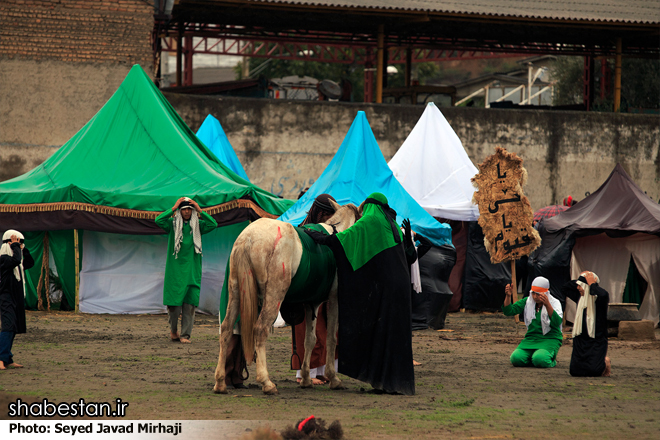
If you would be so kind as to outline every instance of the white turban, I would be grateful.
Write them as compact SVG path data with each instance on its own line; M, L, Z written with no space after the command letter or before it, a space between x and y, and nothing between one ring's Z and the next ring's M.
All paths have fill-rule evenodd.
M543 277L536 277L533 282L531 291L526 303L524 311L524 322L528 328L530 324L535 318L536 314L536 303L531 295L532 292L537 293L543 293L547 295L553 309L557 312L560 317L563 317L563 313L560 302L550 294L549 289L550 285L549 280ZM545 306L542 306L541 317L542 331L544 335L548 333L551 327L550 322L550 317Z
M13 253L10 241L13 234L20 240L24 240L24 236L18 231L10 229L5 232L2 239L3 242L0 248L0 255L8 255L13 257ZM13 271L14 275L19 282L23 280L23 285L24 297L25 295L25 281L23 263L23 255L21 251L20 255L21 263L15 267Z

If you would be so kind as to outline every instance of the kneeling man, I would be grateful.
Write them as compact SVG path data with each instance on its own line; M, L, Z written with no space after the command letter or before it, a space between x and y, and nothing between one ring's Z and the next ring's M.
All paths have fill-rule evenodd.
M561 327L563 314L560 302L549 293L550 283L545 277L536 277L533 282L529 296L511 304L512 296L512 289L510 284L505 287L506 294L502 311L506 316L510 316L524 313L524 322L528 329L525 337L511 355L510 360L515 367L527 367L550 368L555 366L557 353L562 344L562 331Z

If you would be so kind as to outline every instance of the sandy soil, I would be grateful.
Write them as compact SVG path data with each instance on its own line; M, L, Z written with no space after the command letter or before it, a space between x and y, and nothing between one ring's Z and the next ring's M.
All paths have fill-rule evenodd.
M408 439L491 439L621 438L660 439L660 333L656 329L656 341L638 343L609 340L613 369L611 378L573 378L567 372L572 348L570 339L565 340L555 368L546 370L512 368L508 357L524 334L524 326L500 314L449 314L445 331L428 330L413 332L414 358L423 364L415 369L417 394L410 397L372 394L368 385L344 377L348 390L330 391L326 385L307 390L298 388L293 372L289 370L290 328L276 329L269 338L269 371L281 394L266 397L256 385L254 365L250 367L250 389L233 391L228 395L212 394L213 375L217 360L218 318L197 314L192 345L169 342L166 316L89 315L60 312L28 312L28 334L17 336L14 348L15 359L27 368L0 372L0 418L7 418L7 404L19 397L30 400L47 398L55 402L71 402L80 399L112 402L118 397L129 404L125 418L183 420L198 419L243 421L234 432L212 435L206 438L239 438L248 426L255 428L267 422L277 430L312 414L327 421L340 420L347 438Z

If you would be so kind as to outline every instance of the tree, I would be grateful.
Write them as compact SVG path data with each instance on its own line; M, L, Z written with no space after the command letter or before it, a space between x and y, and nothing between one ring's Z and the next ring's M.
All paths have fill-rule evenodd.
M328 79L339 83L343 80L349 80L352 85L352 102L362 102L364 98L364 66L355 64L328 63L307 61L260 58L249 58L250 71L268 78L279 78L292 75L309 76L319 80ZM439 69L436 63L427 62L413 64L419 84L425 84L430 79L436 77ZM404 87L404 65L397 65L398 73L388 76L387 87ZM234 69L237 79L242 79L242 61Z
M554 92L553 105L567 105L582 104L584 92L583 89L583 75L584 61L582 57L558 57L554 65L551 69L551 77L557 81L554 87Z
M621 97L621 111L626 112L629 108L660 109L660 60L624 58L622 62ZM552 69L552 76L557 82L555 86L555 96L553 105L562 105L581 104L583 100L584 59L580 57L558 57L557 61ZM614 60L608 60L608 67L612 73L609 77L611 81L605 86L608 91L606 98L597 97L592 108L598 111L613 111L614 71ZM596 89L600 88L600 82L606 80L601 77L599 68L594 71Z
M268 78L279 78L292 75L305 76L309 76L319 80L328 79L340 83L342 79L350 81L352 85L352 101L363 101L364 86L364 68L362 65L334 63L312 62L293 60L287 60L264 58L249 58L250 72L255 72ZM237 75L237 79L242 79L242 61L234 69Z

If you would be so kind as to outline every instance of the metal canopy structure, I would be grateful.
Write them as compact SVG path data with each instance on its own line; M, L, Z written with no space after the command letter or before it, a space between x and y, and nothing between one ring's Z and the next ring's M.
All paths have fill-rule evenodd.
M318 1L296 0L178 0L171 10L161 4L169 1L156 0L156 26L154 36L177 38L179 54L183 52L184 38L195 36L238 42L235 54L240 54L241 48L246 56L265 56L266 52L253 51L261 43L306 45L302 53L314 53L310 45L318 46L317 52L330 53L329 60L355 57L346 48L370 48L375 51L380 74L386 48L405 48L419 54L423 48L445 57L453 54L500 53L577 55L589 58L619 56L660 58L660 3L656 0L581 0L558 0L551 2L532 2L517 0L444 1L440 0L336 0ZM191 39L186 48L191 54L193 49ZM330 52L344 51L345 56Z

